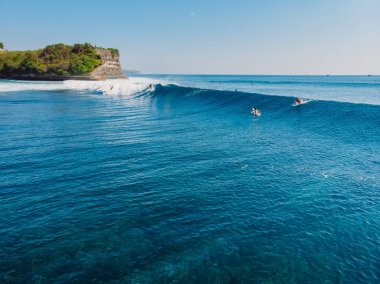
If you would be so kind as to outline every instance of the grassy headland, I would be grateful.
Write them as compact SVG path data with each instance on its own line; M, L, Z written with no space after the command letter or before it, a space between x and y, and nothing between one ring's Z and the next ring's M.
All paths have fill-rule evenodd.
M43 75L47 74L60 75L85 75L90 73L97 67L101 65L102 61L100 55L96 52L95 47L88 43L82 44L67 45L60 43L58 44L49 45L42 49L27 51L6 51L0 52L0 76L14 76L28 74ZM118 49L110 49L113 55L111 56L118 55Z

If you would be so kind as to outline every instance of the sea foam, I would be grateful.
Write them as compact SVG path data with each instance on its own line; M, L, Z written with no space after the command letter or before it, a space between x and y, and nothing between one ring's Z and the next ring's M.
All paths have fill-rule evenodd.
M192 75L188 76L176 75L143 75L140 77L133 77L126 79L116 79L101 81L87 81L71 80L58 82L44 81L28 81L0 80L0 92L8 92L34 90L48 91L51 90L68 90L87 91L112 96L127 96L148 90L150 84L157 85L175 85L179 87L193 88L195 94L202 90L237 91L245 93L252 93L275 96L288 97L299 97L309 100L332 101L359 104L363 104L380 105L379 77L375 76L371 77L339 76L328 77L314 76L200 76Z
M102 81L90 81L70 80L57 82L43 81L2 81L0 85L0 92L13 92L17 91L40 90L46 91L53 90L74 90L96 92L108 95L129 95L141 92L147 89L150 84L157 84L161 82L153 79L137 78L130 78L128 79L113 79Z

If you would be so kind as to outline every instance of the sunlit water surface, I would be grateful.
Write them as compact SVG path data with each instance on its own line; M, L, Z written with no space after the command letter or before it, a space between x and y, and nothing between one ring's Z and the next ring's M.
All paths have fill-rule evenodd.
M126 83L119 80L103 82L24 82L0 81L0 283L8 283L266 283L380 283L380 77L246 76L156 76L134 78ZM308 103L297 107L291 106L296 95L312 100ZM255 119L250 113L252 106L258 107L264 115ZM149 83L155 84L154 93L147 90Z

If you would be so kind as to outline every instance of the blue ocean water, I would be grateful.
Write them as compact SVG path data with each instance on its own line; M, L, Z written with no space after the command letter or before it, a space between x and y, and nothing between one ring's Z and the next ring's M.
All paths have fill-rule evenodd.
M0 81L0 283L380 283L380 77L304 76L218 76L146 75L123 82L119 80L96 83L88 82L30 82ZM308 99L309 103L296 107L291 106L296 95ZM256 118L249 114L253 105L262 111L262 117ZM147 87L152 82L156 85L152 93Z

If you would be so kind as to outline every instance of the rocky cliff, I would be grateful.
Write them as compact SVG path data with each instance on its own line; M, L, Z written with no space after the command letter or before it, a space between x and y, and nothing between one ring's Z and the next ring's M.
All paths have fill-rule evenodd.
M92 72L91 72L89 76L91 78L88 78L94 80L117 79L122 78L126 78L122 71L119 59L119 57L118 53L105 49L101 49L95 48L95 50L100 56L102 61L102 65L98 67Z

